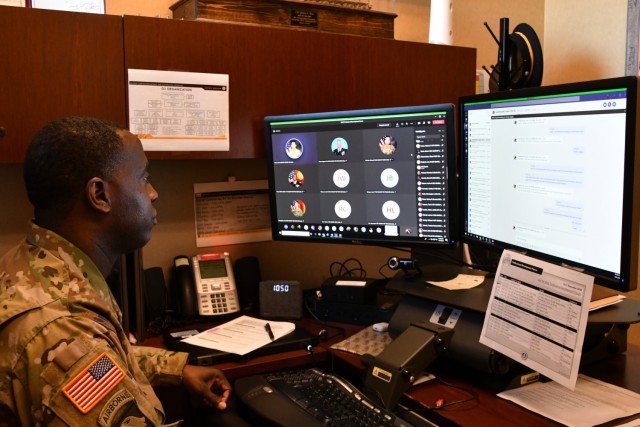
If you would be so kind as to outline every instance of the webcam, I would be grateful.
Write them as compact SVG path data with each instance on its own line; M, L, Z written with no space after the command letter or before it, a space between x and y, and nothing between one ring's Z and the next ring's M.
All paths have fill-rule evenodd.
M394 257L390 257L387 263L388 267L392 270L396 270L400 269L404 271L405 275L405 278L411 278L422 275L422 272L416 260L407 258L401 258L393 256Z

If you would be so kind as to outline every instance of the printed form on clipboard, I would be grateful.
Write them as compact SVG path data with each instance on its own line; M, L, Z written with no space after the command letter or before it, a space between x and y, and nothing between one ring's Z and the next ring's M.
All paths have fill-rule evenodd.
M291 322L275 321L269 321L247 316L242 316L233 320L182 340L187 343L240 355L244 355L272 342L271 334L267 331L271 330L274 340L281 338L295 330L295 324Z

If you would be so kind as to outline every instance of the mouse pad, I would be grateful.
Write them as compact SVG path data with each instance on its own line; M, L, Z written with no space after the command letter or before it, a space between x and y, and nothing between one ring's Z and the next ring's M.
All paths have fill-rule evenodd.
M356 334L342 341L331 346L332 349L336 349L360 355L369 354L376 356L381 353L392 340L388 332L375 332L370 325Z
M165 331L164 336L164 342L169 350L185 352L189 353L188 363L203 366L232 361L263 355L273 354L292 350L305 349L310 345L314 346L318 344L318 337L311 334L301 327L296 326L295 330L289 334L266 345L242 356L237 354L198 346L180 341L188 336L205 331L207 328L188 331L175 332Z

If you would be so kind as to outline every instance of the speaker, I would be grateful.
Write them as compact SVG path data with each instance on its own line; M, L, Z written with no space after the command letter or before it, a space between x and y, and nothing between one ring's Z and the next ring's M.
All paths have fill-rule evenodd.
M233 269L239 302L243 311L254 311L258 309L259 299L259 284L261 280L261 273L258 258L254 256L249 256L237 259L234 263Z
M150 320L161 318L167 308L167 289L162 269L161 267L152 267L144 270L144 279L143 284L146 318Z

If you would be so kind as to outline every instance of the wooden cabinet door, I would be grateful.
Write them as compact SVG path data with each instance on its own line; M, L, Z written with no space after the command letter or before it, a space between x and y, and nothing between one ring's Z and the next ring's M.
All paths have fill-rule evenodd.
M147 152L150 159L189 158L264 158L263 117L270 115L457 102L459 96L472 94L475 89L475 49L357 36L205 21L186 21L124 16L126 68L224 74L229 74L229 122L230 152Z
M46 123L61 116L76 115L93 116L112 120L126 127L126 115L122 17L14 7L0 6L0 154L0 163L22 163L27 146L35 132Z

